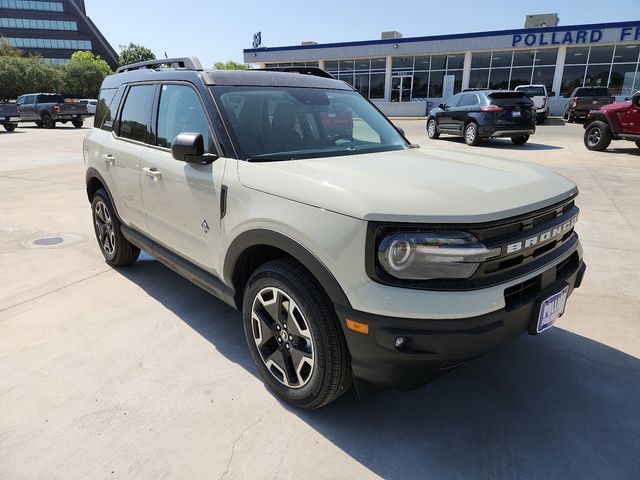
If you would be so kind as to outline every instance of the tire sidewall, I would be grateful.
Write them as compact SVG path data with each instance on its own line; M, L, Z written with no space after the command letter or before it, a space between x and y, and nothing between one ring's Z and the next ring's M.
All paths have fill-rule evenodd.
M250 280L244 295L242 312L245 337L255 364L268 388L278 396L292 404L303 406L311 403L322 390L325 383L329 381L327 366L331 364L327 360L329 340L325 330L321 325L324 321L322 313L316 310L313 299L304 291L295 286L294 280L281 272L270 270L264 270L256 273ZM256 295L263 289L268 287L276 287L287 293L295 302L303 313L312 337L314 352L314 368L311 378L307 384L299 388L291 388L287 387L277 380L267 368L258 351L253 337L251 313Z
M104 251L104 247L100 244L99 235L96 223L96 204L100 201L108 208L114 231L116 236L120 234L119 227L119 222L109 198L103 190L98 190L94 195L91 206L92 214L92 219L94 231L100 250L107 261L108 262L112 262L115 258L117 254L118 242L116 241L113 247L113 251L111 255Z
M593 151L601 151L605 150L608 146L610 142L610 134L608 126L602 122L597 121L588 126L585 132L584 137L584 143L586 148ZM589 136L591 132L596 129L600 129L600 138L596 144L590 144L589 140Z

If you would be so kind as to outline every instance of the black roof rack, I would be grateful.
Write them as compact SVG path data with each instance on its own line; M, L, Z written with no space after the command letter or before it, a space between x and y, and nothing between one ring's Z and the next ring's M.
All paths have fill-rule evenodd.
M268 71L289 72L315 76L332 79L336 78L326 71L317 67L271 67L273 68L254 69L252 70L263 71Z
M183 57L181 58L169 58L146 61L123 66L118 68L115 73L120 73L129 71L159 67L163 65L171 65L173 68L194 71L202 71L203 68L198 58L194 57Z

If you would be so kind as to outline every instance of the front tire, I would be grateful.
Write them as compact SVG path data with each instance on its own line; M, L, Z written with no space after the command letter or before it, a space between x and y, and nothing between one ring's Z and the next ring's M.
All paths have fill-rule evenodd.
M249 279L243 298L243 317L245 336L254 361L263 380L272 392L290 404L304 409L317 409L335 400L349 388L351 381L350 358L344 337L334 310L321 287L309 273L296 263L286 258L269 262L258 268Z
M526 143L529 139L531 137L528 135L520 135L516 136L511 136L511 141L516 145L522 145Z
M14 132L17 126L16 124L3 124L4 129L8 132Z
M609 127L605 122L599 121L594 121L586 128L584 136L584 143L587 149L594 151L604 151L609 145L611 143L612 137L611 131Z
M469 122L465 128L464 133L464 139L466 144L472 146L478 146L481 140L479 135L477 123L473 122Z
M113 266L122 266L130 264L136 261L140 253L139 248L130 243L123 235L120 228L121 223L116 214L112 204L105 190L99 189L95 194L92 201L92 216L96 237L102 253L107 263Z
M437 128L437 123L435 119L432 118L428 120L427 125L427 133L429 138L432 139L438 139L440 135Z

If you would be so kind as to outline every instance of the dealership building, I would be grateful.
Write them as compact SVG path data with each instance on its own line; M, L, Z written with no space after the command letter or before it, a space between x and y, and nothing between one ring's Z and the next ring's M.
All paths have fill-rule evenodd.
M51 64L62 64L68 62L72 54L77 50L90 51L102 58L114 69L118 66L118 55L88 16L86 10L84 0L40 1L18 0L0 0L0 37L5 41L29 54L36 54L42 57L45 62Z
M326 70L339 79L346 81L377 104L386 115L424 115L426 101L435 104L466 88L512 89L523 84L545 84L550 95L551 114L562 114L568 95L577 86L607 86L615 97L623 98L640 89L640 20L611 23L562 26L547 26L509 30L404 38L397 32L384 32L380 40L320 44L309 42L294 46L244 49L244 61L264 67L317 66Z

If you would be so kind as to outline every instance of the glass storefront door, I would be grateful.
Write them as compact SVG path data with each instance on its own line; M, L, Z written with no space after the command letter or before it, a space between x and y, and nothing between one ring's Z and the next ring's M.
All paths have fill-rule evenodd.
M413 75L405 75L401 76L392 76L391 101L394 102L409 102L412 100L413 80Z

